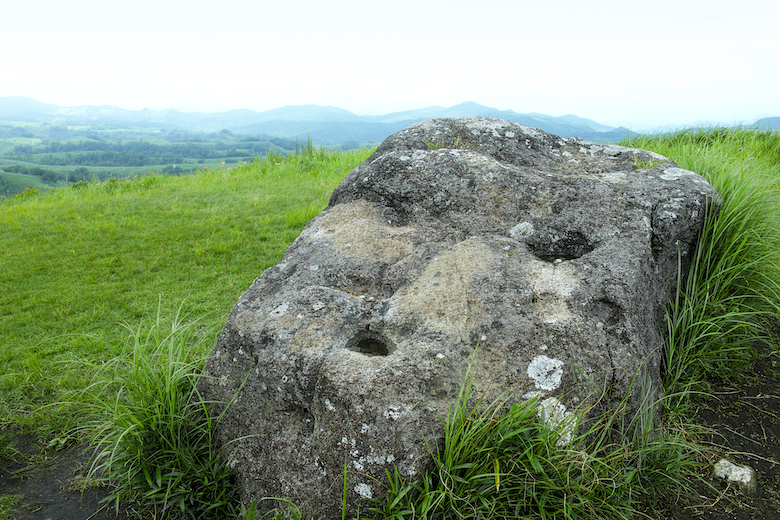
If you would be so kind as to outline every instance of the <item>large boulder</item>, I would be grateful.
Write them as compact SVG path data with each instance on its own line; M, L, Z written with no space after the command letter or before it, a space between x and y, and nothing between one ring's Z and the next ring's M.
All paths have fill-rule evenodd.
M350 173L333 193L328 208L312 220L287 251L282 262L264 272L238 301L219 337L200 385L205 399L231 403L218 425L218 438L236 473L243 500L280 497L296 503L307 515L333 517L342 515L342 492L346 469L348 516L371 505L364 499L384 497L385 470L397 467L402 477L413 478L426 468L428 447L444 433L441 420L456 397L473 354L474 391L491 396L510 389L515 401L539 396L550 416L562 417L575 408L627 394L629 414L639 406L640 397L657 395L660 389L662 308L690 254L708 211L718 211L719 196L703 178L652 152L558 137L511 122L476 117L422 121L388 138L371 157ZM264 500L261 510L280 505Z

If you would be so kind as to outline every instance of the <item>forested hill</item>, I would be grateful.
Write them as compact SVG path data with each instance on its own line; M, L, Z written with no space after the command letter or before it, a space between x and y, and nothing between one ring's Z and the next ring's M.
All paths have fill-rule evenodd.
M48 123L14 121L0 124L0 197L14 195L29 187L40 190L81 181L100 180L146 174L151 172L178 175L210 168L218 168L265 157L272 152L283 156L313 146L308 142L264 135L239 135L226 130L215 133L203 133L147 129L121 129L100 125L59 125Z

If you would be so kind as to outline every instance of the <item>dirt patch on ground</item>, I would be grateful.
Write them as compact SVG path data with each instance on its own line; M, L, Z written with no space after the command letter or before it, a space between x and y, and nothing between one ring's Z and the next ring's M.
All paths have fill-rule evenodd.
M118 515L100 502L107 494L106 490L98 486L84 485L90 456L88 448L82 445L73 445L66 449L58 451L47 449L32 441L30 436L24 435L17 438L15 449L18 453L14 462L6 465L0 472L0 495L13 496L17 497L9 515L12 520L112 520L128 517L123 512Z
M713 386L713 398L697 401L699 421L713 431L701 441L716 448L712 463L722 456L734 463L748 465L755 469L758 475L758 489L755 495L747 496L734 486L713 475L712 467L707 468L701 476L704 481L696 484L697 496L687 498L671 506L666 517L678 520L700 519L705 520L780 520L780 356L768 346L759 346L759 355L754 363L743 371L744 381L739 384L724 383ZM116 513L100 502L107 494L106 488L83 486L90 454L86 446L76 445L61 451L48 450L31 441L27 435L17 439L18 460L0 471L0 495L15 495L21 497L9 517L14 520L112 520L129 518L127 512Z
M722 457L736 464L749 466L756 470L758 478L757 492L751 496L746 495L733 485L713 475L712 466L701 476L711 487L699 482L696 486L699 496L689 498L681 508L675 510L673 517L680 520L693 518L707 520L780 520L780 356L767 345L759 345L759 355L755 362L742 371L739 384L723 383L713 386L713 397L696 401L699 410L697 416L700 422L713 431L701 441L717 450L714 459Z

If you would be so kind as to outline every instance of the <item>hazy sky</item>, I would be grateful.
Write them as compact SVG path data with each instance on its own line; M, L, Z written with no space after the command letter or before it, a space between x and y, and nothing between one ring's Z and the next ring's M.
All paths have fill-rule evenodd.
M666 124L685 125L704 120L726 123L751 122L760 117L780 116L780 2L761 0L546 1L504 0L399 0L378 2L345 0L205 1L136 0L132 2L25 0L5 3L0 38L0 96L25 96L64 106L107 104L129 109L185 108L205 111L247 108L259 111L295 104L333 105L362 115L473 101L496 108L555 115L574 114L608 124L640 127Z

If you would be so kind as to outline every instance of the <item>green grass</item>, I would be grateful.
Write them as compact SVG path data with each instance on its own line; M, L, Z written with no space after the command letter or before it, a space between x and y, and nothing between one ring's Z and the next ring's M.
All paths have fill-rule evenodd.
M201 317L216 334L240 295L266 268L278 262L289 244L297 237L308 218L324 208L333 189L350 170L365 159L369 152L317 153L288 157L273 156L271 161L177 177L152 175L130 180L87 183L30 197L17 197L0 202L0 394L0 423L31 421L57 431L68 426L67 415L48 407L34 414L41 406L61 400L67 390L84 387L90 375L81 363L107 361L119 354L126 331L118 323L139 323L155 316L158 298L162 297L162 314L169 317L184 300L183 313Z
M16 512L15 505L23 498L18 495L0 495L0 520L8 520L11 518L11 514Z

